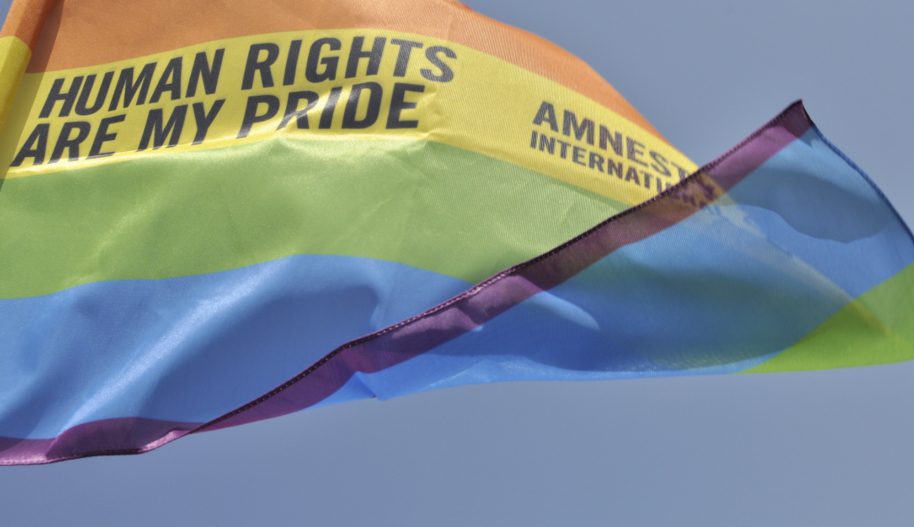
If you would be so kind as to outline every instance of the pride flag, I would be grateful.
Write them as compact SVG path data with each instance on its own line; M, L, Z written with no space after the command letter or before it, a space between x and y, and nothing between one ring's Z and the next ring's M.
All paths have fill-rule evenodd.
M896 213L862 173L827 142L797 104L717 161L698 171L588 66L546 42L473 13L455 1L435 0L229 2L215 13L203 0L147 0L142 7L110 0L16 1L0 36L0 162L5 169L0 193L0 464L42 463L91 455L144 452L192 432L231 426L311 407L367 397L386 397L460 384L520 379L579 379L822 368L897 361L914 357L914 241Z

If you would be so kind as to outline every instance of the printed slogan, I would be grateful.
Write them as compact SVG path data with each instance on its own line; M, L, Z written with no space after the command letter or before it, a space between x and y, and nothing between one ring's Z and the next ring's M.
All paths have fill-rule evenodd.
M320 38L311 43L304 54L302 40L292 40L284 50L276 43L255 43L248 48L237 93L242 95L258 88L290 88L281 95L267 94L247 95L240 121L235 123L237 139L247 137L255 124L279 120L276 131L292 125L300 129L364 129L376 125L383 112L385 129L417 128L419 123L408 115L418 106L413 97L426 91L426 84L394 81L386 84L363 79L382 76L381 65L386 50L396 55L392 70L383 73L385 80L405 78L410 70L416 70L425 82L450 82L455 76L449 62L458 57L452 49L442 46L426 46L419 41L380 37L367 42L365 36L356 36L344 45L339 38ZM226 102L225 98L196 102L180 103L200 96L216 94L225 62L225 48L209 52L197 52L190 61L183 57L110 71L54 80L41 108L39 119L10 164L17 167L28 161L33 165L114 155L105 145L116 140L120 129L141 129L135 151L175 146L188 138L192 144L202 144ZM156 104L163 101L177 103L169 108L150 108L141 125L127 122L128 108ZM82 118L109 113L94 123ZM305 81L314 89L294 89ZM363 81L347 84L346 80L356 78Z
M103 163L274 139L436 141L502 160L628 204L638 203L667 189L692 171L695 166L664 140L567 87L479 51L453 43L419 35L365 29L361 30L314 30L232 38L104 65L27 75L17 96L23 103L12 106L9 129L19 132L0 138L0 159L6 166L5 178L28 177Z

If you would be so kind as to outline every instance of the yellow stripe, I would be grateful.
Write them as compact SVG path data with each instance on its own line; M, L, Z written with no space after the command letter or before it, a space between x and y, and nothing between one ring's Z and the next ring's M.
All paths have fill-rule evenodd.
M31 52L25 42L14 36L0 37L0 130L2 130L5 117L9 111L19 83L30 58Z
M418 35L374 30L338 30L290 32L228 39L106 65L25 76L19 98L0 142L0 160L8 166L40 127L47 126L48 143L42 164L27 155L5 177L25 177L146 156L255 142L280 133L312 138L389 137L427 138L513 163L624 203L636 203L655 195L658 189L678 181L680 171L690 172L696 167L677 150L635 124L562 85L484 53L452 43ZM133 67L136 75L146 63L155 63L149 94L155 90L170 60L181 57L180 99L172 100L168 92L157 102L108 110L113 89L124 68ZM202 104L199 109L208 112L217 100L225 101L201 144L192 144L196 131L193 106L186 107L186 122L178 146L138 151L151 110L161 110L166 118L182 105ZM96 74L90 104L107 71L113 75L103 110L88 116L58 116L63 104L56 103L49 118L39 118L54 81L63 78L63 90L71 87L76 77ZM345 105L355 83L377 82L383 94L378 122L364 129L342 129ZM302 71L310 46L317 38L339 38L343 48L325 56L340 56L337 78L309 84ZM275 43L281 52L271 70L276 86L266 89L257 75L253 89L242 91L243 72L252 44ZM207 96L199 83L194 96L186 96L194 55L204 51L211 62L219 48L225 51L216 92ZM367 59L361 60L356 77L344 78L348 55L355 36L364 36L364 48L371 48L375 38L387 38L377 75L367 74ZM320 95L308 117L310 129L298 129L294 120L277 132L290 92L308 90ZM249 96L278 96L281 110L275 117L254 125L246 137L238 138ZM416 128L389 129L390 106L397 84L422 85L423 93L407 91L402 99L417 106L401 110L400 121L419 121ZM70 149L63 149L63 159L52 164L48 161L66 125L71 139L80 135L79 126L88 126L88 135L78 149L78 160L68 161ZM398 55L390 39L405 39L422 43L413 51L404 76L394 76ZM430 46L443 46L453 51L453 58L443 51L436 56L453 70L453 80L442 82L427 79L443 73L424 53ZM294 85L282 86L287 54L294 40L302 41ZM580 141L565 134L566 110L578 123L593 122L593 145L586 132ZM334 87L342 89L330 129L316 129ZM93 142L100 137L104 118L109 123L107 132L117 137L100 143L98 151L114 155L86 160ZM534 126L537 113L552 108L558 130L553 130L549 118ZM363 92L355 117L365 116L369 92ZM611 141L600 147L600 125L604 126ZM545 133L545 139L531 143L532 132ZM612 159L615 176L606 173ZM551 155L538 149L553 146Z
M796 343L765 362L744 373L763 373L855 367L900 362L914 359L914 265L909 265L895 275L877 285L849 303Z

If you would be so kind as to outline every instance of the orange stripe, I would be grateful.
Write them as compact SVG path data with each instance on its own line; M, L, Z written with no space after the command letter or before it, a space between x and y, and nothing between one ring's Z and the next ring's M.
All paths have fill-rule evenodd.
M7 15L6 20L0 33L0 37L5 36L16 36L27 44L30 48L34 48L43 20L49 12L56 0L14 0Z
M596 101L657 136L662 137L622 96L584 62L561 48L532 34L500 23L466 8L453 0L274 0L267 2L252 0L145 0L138 2L115 0L86 0L59 2L51 0L17 0L15 14L23 27L34 24L39 12L23 13L23 5L55 4L47 17L40 40L34 48L29 72L49 71L102 64L220 39L257 34L313 29L374 28L420 34L447 40L480 50L556 81Z

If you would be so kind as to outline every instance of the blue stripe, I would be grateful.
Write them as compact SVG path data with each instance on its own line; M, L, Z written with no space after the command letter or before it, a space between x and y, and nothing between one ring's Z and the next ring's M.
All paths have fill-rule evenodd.
M851 164L813 128L760 168L758 172L731 190L730 195L745 213L747 222L765 234L770 243L780 250L802 259L848 293L855 297L898 272L898 262L914 261L914 247L909 241L909 232L882 195L856 167Z
M556 288L536 295L483 326L415 358L378 373L356 375L321 405L374 396L385 398L438 387L509 380L571 380L736 372L753 366L797 341L850 301L914 261L914 245L903 226L863 176L814 132L798 139L751 174L726 197L665 231L616 251ZM225 273L168 280L91 284L41 298L0 301L0 334L13 335L0 368L0 380L6 388L0 398L0 436L50 438L68 427L98 419L132 416L202 423L265 393L341 343L401 320L467 288L468 283L393 263L346 257L300 256Z
M305 368L342 343L404 319L466 289L470 284L453 278L391 262L350 257L309 255L292 257L227 272L162 280L106 282L83 285L48 296L0 301L0 332L4 337L0 377L0 436L26 438L52 438L69 427L100 419L120 417L143 417L170 421L205 422L254 399Z
M815 131L795 141L748 176L731 194L678 224L640 242L623 247L552 290L538 294L482 326L413 359L380 372L358 376L326 402L351 399L368 393L387 398L432 388L510 380L583 380L734 372L753 367L802 338L854 298L902 270L914 260L914 245L905 227L870 183Z

